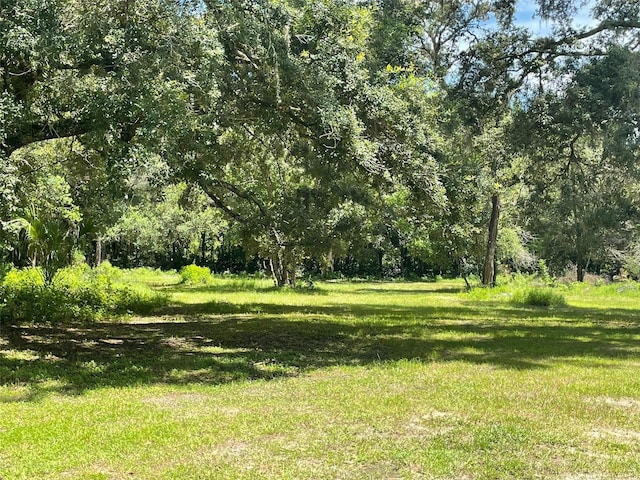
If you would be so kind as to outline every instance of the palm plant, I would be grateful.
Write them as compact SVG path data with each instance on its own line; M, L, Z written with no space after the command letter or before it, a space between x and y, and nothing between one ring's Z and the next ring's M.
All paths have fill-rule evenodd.
M37 210L32 204L26 211L24 216L15 219L11 222L22 229L25 233L28 244L27 252L33 267L41 267L45 283L51 283L57 271L69 263L72 250L78 237L78 224L74 216L68 216Z

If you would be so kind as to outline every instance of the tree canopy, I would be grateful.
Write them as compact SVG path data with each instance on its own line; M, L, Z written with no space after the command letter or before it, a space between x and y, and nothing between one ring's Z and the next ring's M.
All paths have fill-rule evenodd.
M631 2L603 0L594 3L589 25L577 25L573 18L584 2L573 0L537 1L537 16L545 26L541 34L525 27L516 0L405 1L187 0L8 0L0 8L0 196L0 253L16 265L36 264L52 270L81 253L88 259L176 267L191 261L241 269L266 269L278 285L293 285L301 272L344 270L350 274L373 275L478 274L491 285L499 268L532 269L538 257L559 271L574 263L580 280L588 270L613 274L635 260L639 88L640 8Z

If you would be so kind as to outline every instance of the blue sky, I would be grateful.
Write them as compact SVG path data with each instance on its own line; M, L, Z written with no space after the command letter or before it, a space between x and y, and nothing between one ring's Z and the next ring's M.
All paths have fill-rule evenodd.
M524 26L537 33L543 34L549 32L550 28L549 23L542 20L536 14L537 7L535 0L519 0L517 8L516 19L520 25ZM590 10L595 0L590 0L586 6L581 9L575 17L574 24L576 27L593 25L595 21L590 15Z

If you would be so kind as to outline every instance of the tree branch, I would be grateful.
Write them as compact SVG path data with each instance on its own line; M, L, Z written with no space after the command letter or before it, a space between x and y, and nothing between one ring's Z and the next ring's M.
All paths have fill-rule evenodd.
M261 201L254 196L249 192L245 191L234 185L228 182L221 180L216 179L211 182L221 187L226 189L234 194L238 197L243 199L255 205L263 216L264 218L269 219L271 216Z
M228 216L234 220L244 224L248 223L247 219L243 216L230 208L215 194L209 189L209 185L207 184L200 178L197 182L209 198L211 202L215 207L220 209Z
M594 36L606 30L623 29L640 29L640 21L617 21L609 20L603 22L592 29L577 33L554 42L558 45L568 44Z
M88 132L91 126L85 121L62 120L55 123L34 122L21 129L22 130L7 137L4 143L4 152L9 156L15 151L30 144L42 141L63 138L69 138L78 136Z

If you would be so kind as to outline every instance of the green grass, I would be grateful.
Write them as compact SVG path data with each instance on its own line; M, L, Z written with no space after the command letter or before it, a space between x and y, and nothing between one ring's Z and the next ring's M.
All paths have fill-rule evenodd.
M178 276L138 270L135 277L171 295L172 303L159 314L79 327L2 326L0 337L0 479L301 479L464 478L640 479L640 296L634 284L601 287L583 286L557 288L567 300L566 306L530 307L511 303L507 286L488 293L465 293L461 282L415 283L317 283L315 290L274 290L268 280L217 277L211 285L184 286Z

